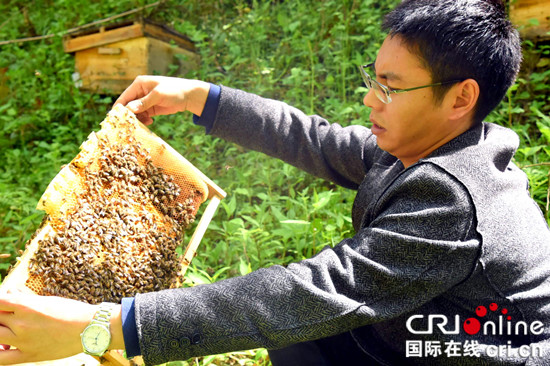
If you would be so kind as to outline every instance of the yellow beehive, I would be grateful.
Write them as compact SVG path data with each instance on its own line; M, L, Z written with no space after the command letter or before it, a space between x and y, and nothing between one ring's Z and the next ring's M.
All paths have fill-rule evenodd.
M67 35L63 41L65 53L75 53L75 67L80 76L79 85L82 89L116 94L120 94L139 75L145 75L158 74L165 75L172 71L170 67L174 65L178 68L177 72L180 76L190 70L198 68L199 62L199 57L196 53L194 44L186 37L166 27L143 20L138 22L113 25L109 27L102 27L94 31Z
M515 25L519 27L521 35L524 39L539 40L545 40L550 39L550 1L546 0L508 0L510 11L510 18Z

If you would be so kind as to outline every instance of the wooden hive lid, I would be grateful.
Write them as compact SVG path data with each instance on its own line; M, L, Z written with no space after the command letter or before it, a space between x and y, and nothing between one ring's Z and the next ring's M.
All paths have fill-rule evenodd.
M190 51L195 51L195 47L193 43L189 38L162 24L159 24L147 19L140 19L142 20L114 24L97 28L83 32L67 34L63 40L64 52L71 53L130 39L141 37L149 37L161 40L167 42L174 42L177 46Z

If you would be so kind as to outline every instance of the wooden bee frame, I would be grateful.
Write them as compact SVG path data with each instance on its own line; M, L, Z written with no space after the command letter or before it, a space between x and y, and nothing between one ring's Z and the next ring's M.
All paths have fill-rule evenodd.
M169 145L150 131L136 119L134 115L122 106L117 106L112 113L118 118L131 118L137 129L137 135L148 141L148 147L155 151L158 159L163 161L174 171L180 166L185 171L207 187L206 197L201 202L208 203L196 224L188 243L179 259L180 263L180 269L177 283L175 287L180 287L182 278L193 258L211 220L226 193L210 179L188 161ZM26 250L0 286L0 293L14 288L27 292L34 292L28 287L29 271L30 260L36 252L40 241L54 229L48 225L42 225L26 246ZM74 193L74 189L67 189L68 185L77 179L78 175L71 175L70 166L66 166L51 182L38 204L38 209L44 209L49 215L48 208L63 211L64 207L58 202L64 202L63 194ZM119 351L110 351L100 358L95 358L101 365L124 366L137 365L134 361L125 359ZM85 152L90 146L90 137L81 147L81 152ZM67 364L54 361L44 364L53 365ZM105 130L110 132L108 123L99 133ZM89 358L91 357L83 354L74 357ZM80 154L71 162L72 163L78 160Z

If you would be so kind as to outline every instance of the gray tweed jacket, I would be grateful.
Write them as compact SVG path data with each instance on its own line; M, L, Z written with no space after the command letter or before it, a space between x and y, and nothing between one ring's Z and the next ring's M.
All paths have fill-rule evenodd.
M375 137L363 126L342 127L315 116L308 116L285 104L222 86L219 108L211 133L251 149L261 151L342 186L358 190L352 211L355 235L323 250L314 257L285 267L274 266L209 285L138 295L135 300L135 311L140 347L148 365L197 356L259 347L274 348L349 331L365 351L384 364L523 364L542 365L550 362L550 231L538 207L529 196L526 176L511 161L518 144L518 138L512 131L492 124L483 124L473 128L407 169L397 159L378 148Z

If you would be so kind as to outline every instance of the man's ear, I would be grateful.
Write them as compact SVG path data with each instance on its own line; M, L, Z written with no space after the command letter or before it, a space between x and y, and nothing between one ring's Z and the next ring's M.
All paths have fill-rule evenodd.
M451 90L451 95L453 100L449 101L452 103L452 108L450 111L449 119L456 120L463 118L469 114L473 115L475 111L475 107L480 95L480 90L479 85L475 79L467 79L455 85Z

